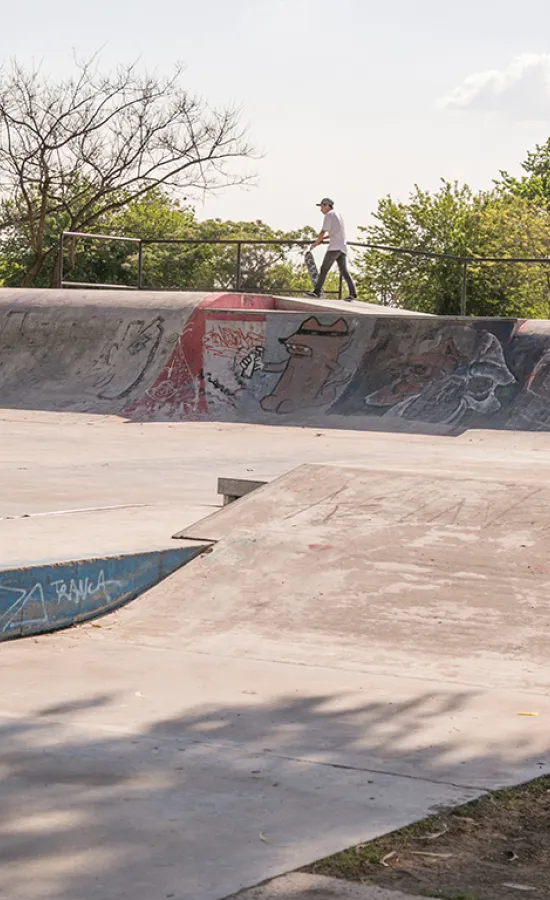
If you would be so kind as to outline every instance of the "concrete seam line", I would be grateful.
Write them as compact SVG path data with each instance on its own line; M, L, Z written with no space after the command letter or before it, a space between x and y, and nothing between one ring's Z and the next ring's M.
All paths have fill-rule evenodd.
M0 516L0 521L11 520L16 520L26 518L33 518L82 513L86 512L105 511L134 508L144 508L150 506L150 504L122 504L118 505L113 505L72 509L58 510L43 512L19 514L4 516Z

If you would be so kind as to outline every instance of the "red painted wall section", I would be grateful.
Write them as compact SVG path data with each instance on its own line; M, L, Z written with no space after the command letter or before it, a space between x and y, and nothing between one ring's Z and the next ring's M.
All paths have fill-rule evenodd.
M242 389L242 373L246 373L248 355L263 344L265 332L265 317L256 312L273 309L273 298L247 295L218 294L204 299L191 315L166 364L154 382L140 399L130 404L123 412L128 415L155 418L194 419L237 408L237 398ZM219 377L223 373L223 385ZM241 311L240 315L235 314L235 310Z

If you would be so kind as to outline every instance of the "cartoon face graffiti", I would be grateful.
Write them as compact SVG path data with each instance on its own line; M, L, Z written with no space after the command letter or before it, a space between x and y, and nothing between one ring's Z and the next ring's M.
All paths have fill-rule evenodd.
M158 316L147 324L142 320L134 320L127 325L121 338L112 344L98 362L99 373L94 382L94 387L99 388L98 397L102 399L117 399L126 397L142 380L154 358L164 332L164 318Z
M311 408L316 409L333 402L349 375L338 361L338 357L349 345L350 332L347 322L342 317L328 325L323 324L313 316L303 322L297 331L288 337L278 339L289 355L288 360L272 363L266 362L262 363L262 371L267 372L280 372L281 376L274 390L261 400L261 406L266 412L291 413L299 409Z
M550 422L550 351L546 351L523 380L523 389L519 394L507 422L509 427L518 429L541 430L549 430Z
M385 415L452 425L458 424L467 413L491 415L500 410L501 404L495 392L497 388L513 383L515 379L506 364L502 347L495 335L480 330L475 336L475 342L469 358L462 354L450 338L440 340L441 353L436 367L430 361L423 367L423 373L429 374L429 378L408 396L402 393L400 402L395 402ZM420 360L425 356L429 361L433 356L432 351L415 357ZM366 403L372 403L372 395L366 398Z
M434 381L452 373L466 358L459 350L451 337L439 341L436 345L406 356L402 361L398 358L390 359L379 368L381 372L386 371L391 378L390 382L365 397L365 403L375 406L392 406L420 393L428 385Z

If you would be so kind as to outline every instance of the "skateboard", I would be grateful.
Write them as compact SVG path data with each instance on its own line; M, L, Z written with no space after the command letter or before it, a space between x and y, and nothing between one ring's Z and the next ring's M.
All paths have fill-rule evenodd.
M313 254L311 250L307 250L304 255L304 261L308 271L313 286L314 288L318 277L318 270Z

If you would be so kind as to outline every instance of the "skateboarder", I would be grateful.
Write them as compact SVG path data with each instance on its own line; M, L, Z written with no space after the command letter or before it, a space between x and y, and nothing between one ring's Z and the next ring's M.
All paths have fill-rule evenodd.
M334 201L326 196L318 205L324 216L323 225L316 240L311 247L312 251L323 242L327 234L329 238L329 243L313 292L309 295L320 299L325 280L332 266L336 262L349 291L349 296L343 299L350 301L357 299L356 288L348 269L347 260L347 248L344 223L341 215L334 210Z

